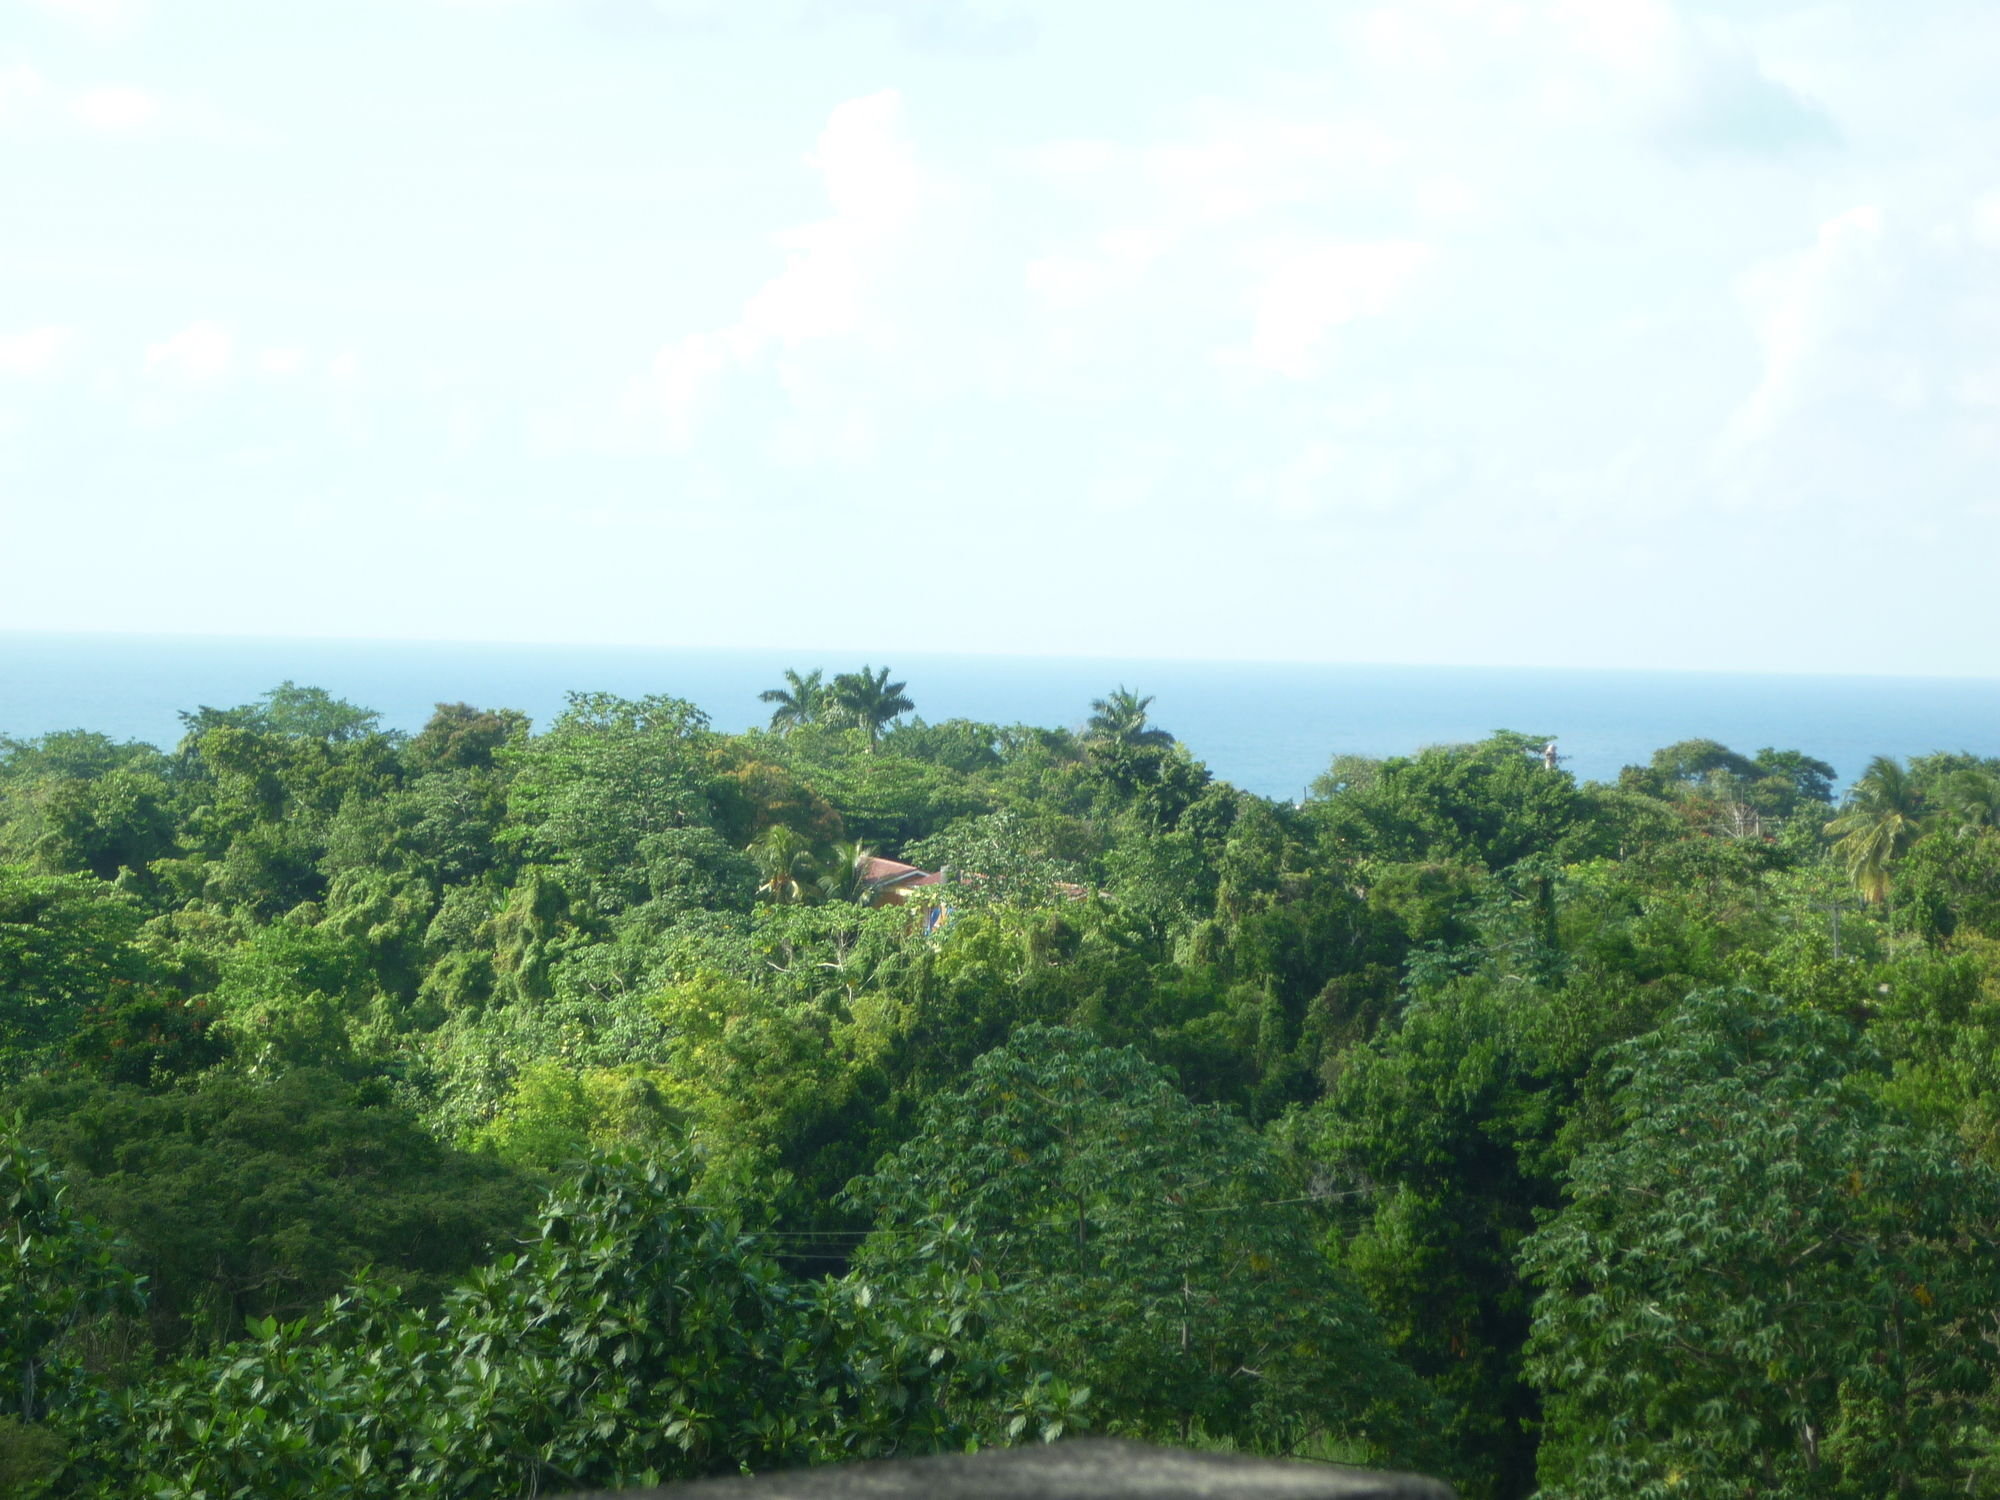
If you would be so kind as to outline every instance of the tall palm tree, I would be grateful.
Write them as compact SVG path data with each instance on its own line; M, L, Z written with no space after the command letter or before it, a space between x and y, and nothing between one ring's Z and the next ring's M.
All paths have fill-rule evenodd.
M901 714L912 711L915 705L904 693L906 682L889 682L889 668L876 669L865 665L859 673L844 673L835 677L832 687L834 704L847 721L864 730L867 736L869 753L874 754L881 729Z
M779 904L791 904L804 899L807 881L812 875L814 863L808 840L796 830L782 824L773 824L745 848L762 877L758 892Z
M1154 695L1141 695L1121 685L1106 698L1092 700L1093 713L1086 727L1086 738L1133 745L1167 746L1174 743L1174 737L1163 729L1147 727L1147 710L1154 699Z
M1853 787L1841 812L1826 824L1826 832L1837 840L1833 846L1865 901L1879 904L1889 897L1891 864L1913 843L1922 831L1921 795L1900 763L1888 756L1876 756Z
M769 727L782 734L800 726L823 722L834 707L834 689L822 681L822 669L815 669L803 677L797 671L786 669L788 687L765 690L759 695L760 701L775 704Z

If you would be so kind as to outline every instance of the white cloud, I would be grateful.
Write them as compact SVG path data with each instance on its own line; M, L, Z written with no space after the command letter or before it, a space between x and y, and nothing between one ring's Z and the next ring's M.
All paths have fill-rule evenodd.
M50 91L47 80L33 68L25 64L13 64L0 68L0 119L24 115L39 107Z
M40 375L51 370L74 338L73 329L52 325L34 328L15 335L0 335L0 375L27 377Z
M131 30L143 16L148 7L145 0L32 0L42 9L101 36L116 36Z
M1592 128L1652 138L1663 146L1764 152L1833 139L1834 127L1816 102L1769 74L1732 25L1691 16L1666 0L1400 0L1350 21L1353 40L1378 77L1397 79L1410 102L1428 101L1438 121L1461 130L1476 121L1521 152L1538 152L1530 137ZM1575 141L1549 144L1564 157L1575 156ZM1501 116L1509 119L1505 131L1492 126Z
M232 335L214 322L202 321L193 324L162 341L148 346L145 361L147 371L192 384L212 383L226 375L232 364L234 348Z
M834 110L807 162L821 173L835 212L832 218L787 231L777 238L788 255L786 269L748 300L739 329L753 350L772 340L790 346L807 340L853 333L863 325L875 273L916 218L921 180L912 149L903 134L901 96L892 90L843 103Z
M1306 232L1305 226L1378 213L1381 200L1410 192L1401 175L1410 143L1360 111L1293 115L1212 100L1199 107L1187 133L1131 147L1097 140L1059 141L1013 155L1012 161L1045 187L1086 195L1105 213L1104 226L1026 261L1021 279L1033 302L1049 317L1043 347L1072 360L1083 349L1114 357L1120 348L1152 348L1178 324L1193 330L1218 315L1234 319L1247 291L1254 318L1252 361L1293 374L1308 374L1311 353L1329 327L1381 311L1430 250L1407 243L1357 244L1374 236ZM1473 212L1477 199L1463 184L1428 189L1438 220ZM1176 315L1163 326L1156 303L1163 297L1174 303ZM1116 327L1120 306L1138 321ZM1078 321L1087 314L1093 326L1087 338Z
M1325 195L1331 181L1376 175L1394 165L1403 154L1403 144L1376 124L1363 120L1302 120L1232 113L1217 115L1197 139L1158 145L1144 153L1145 171L1162 186L1172 204L1195 220L1232 221Z
M1581 53L1620 73L1644 75L1653 72L1671 58L1680 26L1671 8L1657 0L1555 0L1545 9L1556 30L1568 37ZM1518 24L1527 8L1516 4L1485 7Z
M1358 319L1383 315L1398 302L1411 280L1436 257L1431 245L1409 239L1375 242L1302 242L1259 249L1253 257L1262 263L1262 273L1254 295L1254 325L1247 358L1255 366L1297 379L1314 374L1318 349L1329 331Z
M1452 455L1432 447L1422 449L1378 441L1338 441L1313 438L1288 461L1274 469L1250 473L1238 488L1246 500L1264 506L1280 520L1295 521L1334 515L1351 517L1388 515L1455 476L1458 466Z
M649 379L645 383L645 395L665 419L669 441L679 444L691 439L704 396L722 373L747 359L754 348L738 327L721 333L700 333L689 335L662 349L656 357Z
M1884 214L1877 205L1861 205L1823 223L1811 248L1758 267L1744 278L1742 292L1763 352L1763 378L1733 419L1731 437L1740 444L1764 437L1809 398L1815 378L1844 321L1853 314L1859 280L1874 259L1883 234Z
M136 88L107 86L84 90L75 97L70 106L72 115L90 129L104 134L129 135L140 133L152 126L159 113L159 101L148 92Z
M670 440L680 444L691 436L702 404L717 380L729 369L750 366L771 351L790 351L814 342L877 335L881 291L916 224L924 191L924 178L903 128L903 100L893 89L837 105L806 161L820 173L834 211L832 217L782 231L775 241L786 253L786 266L745 301L738 319L723 329L694 332L662 348L636 395L665 419Z
M1148 268L1172 247L1173 234L1159 226L1129 225L1109 228L1096 236L1087 253L1059 253L1030 260L1023 273L1024 286L1039 304L1055 312L1078 310L1115 293L1133 293Z
M133 136L147 133L159 124L164 109L160 97L144 89L120 85L100 85L77 89L54 83L25 63L0 68L0 123L31 129L79 129L101 135Z
M1981 196L1973 205L1969 217L1971 234L1976 243L1989 250L2000 250L2000 189Z

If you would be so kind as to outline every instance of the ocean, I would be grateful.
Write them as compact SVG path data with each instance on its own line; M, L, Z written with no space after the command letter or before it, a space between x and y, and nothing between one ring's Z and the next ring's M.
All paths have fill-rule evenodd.
M1609 780L1662 745L1701 736L1749 754L1764 746L1800 749L1831 763L1847 782L1876 754L1903 756L1946 750L2000 756L2000 679L1893 677L961 656L891 650L869 664L891 666L923 716L1080 727L1093 700L1122 685L1153 695L1152 722L1175 734L1218 775L1264 796L1295 799L1337 752L1382 756L1479 738L1500 727L1556 738L1567 767L1583 779ZM77 727L170 747L180 736L179 711L244 703L285 679L319 688L381 712L388 727L415 731L439 701L521 709L543 724L561 710L567 690L676 694L704 708L718 728L734 732L766 719L757 693L781 682L783 668L850 670L863 663L823 652L21 633L0 632L0 734L21 738Z

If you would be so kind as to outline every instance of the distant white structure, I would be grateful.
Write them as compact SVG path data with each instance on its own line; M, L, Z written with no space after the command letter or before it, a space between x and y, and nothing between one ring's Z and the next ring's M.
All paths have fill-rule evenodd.
M1552 772L1558 768L1559 757L1556 742L1552 740L1545 744L1542 753L1543 762L1545 769Z

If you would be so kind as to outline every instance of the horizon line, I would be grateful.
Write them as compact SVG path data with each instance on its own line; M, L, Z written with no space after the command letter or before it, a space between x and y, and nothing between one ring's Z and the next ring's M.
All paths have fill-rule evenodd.
M896 645L885 649L902 659L1129 666L1349 669L1363 671L1600 674L1651 676L1957 682L2000 685L2000 676L1930 671L1890 672L1843 671L1820 668L1637 666L1465 661L1450 662L1273 657L1103 655L1081 652L947 650ZM458 648L478 651L515 650L791 657L796 661L838 655L883 656L883 642L871 647L688 644L684 643L307 634L51 629L0 626L0 639L14 637L67 642L193 643L242 646L314 646Z

